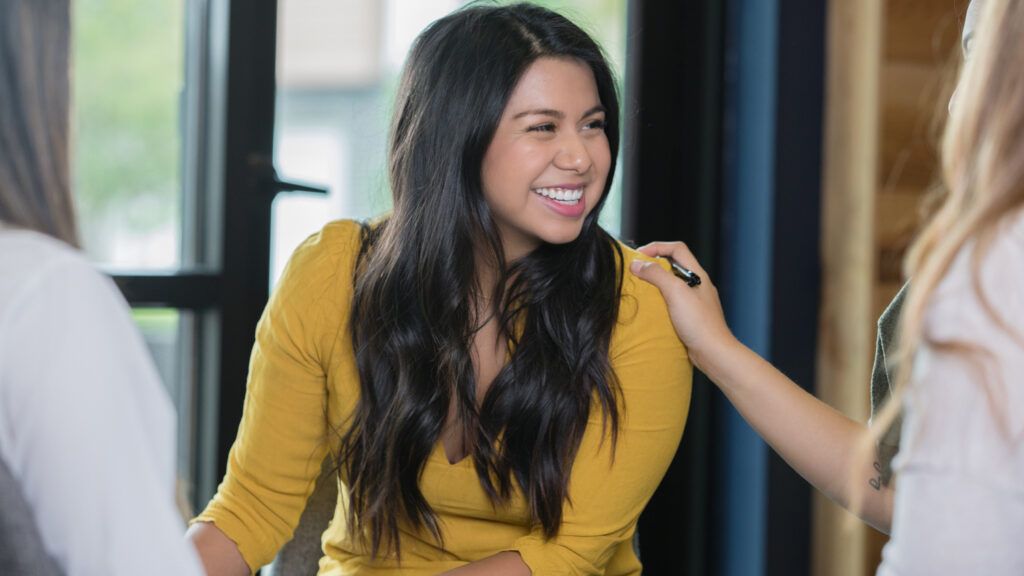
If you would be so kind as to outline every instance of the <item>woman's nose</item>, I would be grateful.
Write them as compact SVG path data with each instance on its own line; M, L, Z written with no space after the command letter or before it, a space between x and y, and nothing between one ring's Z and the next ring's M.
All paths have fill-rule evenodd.
M581 174L587 172L590 168L592 161L588 149L579 134L572 134L566 136L563 140L562 145L555 158L554 163L557 168L569 171L574 171Z

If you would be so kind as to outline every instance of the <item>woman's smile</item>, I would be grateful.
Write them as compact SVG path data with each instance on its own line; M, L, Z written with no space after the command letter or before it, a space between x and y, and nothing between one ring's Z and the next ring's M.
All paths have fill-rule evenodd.
M584 194L585 187L581 185L575 186L562 186L535 188L533 190L548 207L559 215L571 218L578 218L586 214L586 200Z

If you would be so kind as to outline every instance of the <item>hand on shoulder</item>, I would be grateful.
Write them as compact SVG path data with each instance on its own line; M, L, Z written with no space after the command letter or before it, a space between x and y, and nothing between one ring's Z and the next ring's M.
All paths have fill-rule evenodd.
M664 267L643 259L637 259L630 263L630 270L634 275L658 288L667 303L670 316L677 334L688 350L692 361L697 368L705 370L707 363L719 349L732 344L735 340L725 321L717 289L691 252L682 242L655 242L639 248L639 252L645 256L668 258L696 273L703 279L697 286L689 286Z

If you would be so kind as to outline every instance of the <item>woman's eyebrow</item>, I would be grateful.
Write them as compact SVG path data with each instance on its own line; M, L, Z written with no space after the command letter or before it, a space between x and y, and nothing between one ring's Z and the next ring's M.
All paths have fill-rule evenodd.
M521 112L515 115L512 119L518 119L527 116L536 115L553 117L557 119L564 119L565 115L563 112L552 109L534 109Z
M542 109L533 109L520 112L513 116L513 120L532 115L549 116L560 120L565 118L565 113L561 111L553 109L544 108ZM582 119L597 113L606 113L606 108L602 105L596 105L585 112L581 117Z
M595 114L602 113L607 113L606 108L602 105L599 104L586 111L581 117L581 119L586 118Z

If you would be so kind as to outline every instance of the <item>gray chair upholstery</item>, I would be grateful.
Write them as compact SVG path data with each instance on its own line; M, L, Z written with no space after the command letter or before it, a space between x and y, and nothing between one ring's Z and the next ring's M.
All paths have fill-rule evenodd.
M20 486L17 480L12 474L4 461L0 458L0 574L8 575L43 576L60 576L62 572L56 562L46 551L36 526L29 506L25 500Z
M333 472L332 459L328 457L323 464L321 474L309 499L292 539L279 552L273 563L260 573L269 576L315 576L318 570L319 561L322 555L321 538L333 517L337 501L337 480Z

